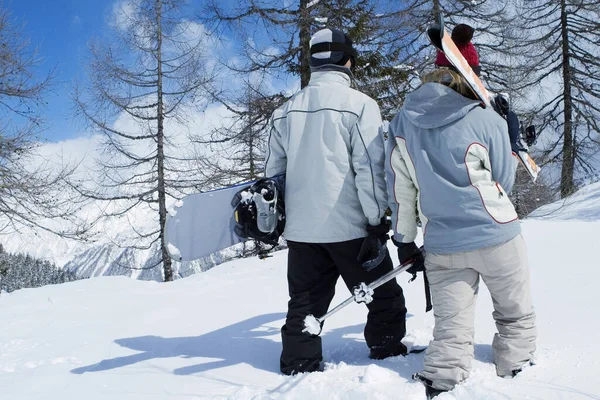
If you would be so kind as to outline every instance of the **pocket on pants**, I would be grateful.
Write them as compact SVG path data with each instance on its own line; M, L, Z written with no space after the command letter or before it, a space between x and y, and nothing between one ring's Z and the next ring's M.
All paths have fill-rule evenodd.
M484 264L486 274L492 276L500 276L517 270L522 268L522 264L526 262L526 253L522 244L524 243L522 238L520 235L502 244L481 250L482 259Z
M452 254L440 254L427 252L425 256L425 266L426 270L429 270L439 268L452 268Z

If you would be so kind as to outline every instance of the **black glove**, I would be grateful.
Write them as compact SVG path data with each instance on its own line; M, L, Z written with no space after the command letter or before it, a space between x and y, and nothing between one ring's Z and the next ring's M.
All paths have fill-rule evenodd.
M501 94L497 94L492 100L491 102L492 106L497 113L501 116L506 119L507 115L510 110L510 106L508 100Z
M417 272L425 271L424 261L424 257L421 249L417 247L414 242L407 243L403 243L393 240L394 244L398 247L398 257L401 265L405 265L409 263L414 264L406 270L414 276L412 277L416 277Z
M387 248L386 243L389 238L388 233L390 229L390 226L384 216L379 225L375 226L370 225L366 228L368 235L363 241L361 248L357 257L357 259L365 270L370 271L381 264L387 254Z
M536 143L538 136L538 134L535 126L532 125L525 128L525 141L527 145L528 146L532 146Z

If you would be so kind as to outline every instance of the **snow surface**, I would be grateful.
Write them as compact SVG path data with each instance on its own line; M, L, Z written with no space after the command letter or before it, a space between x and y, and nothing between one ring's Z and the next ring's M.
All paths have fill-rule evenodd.
M369 358L362 334L366 313L364 305L352 304L327 320L322 334L326 367L324 372L288 377L279 374L280 337L279 330L284 320L288 297L286 279L286 251L266 260L251 259L231 261L203 273L169 283L142 281L121 277L104 277L0 295L0 399L10 400L225 399L368 399L424 399L424 388L409 377L422 368L424 353L374 362ZM493 365L491 343L495 328L491 315L492 305L487 289L481 288L476 311L475 357L471 378L441 399L600 399L600 342L597 338L600 327L598 317L600 269L597 246L600 223L569 220L530 220L522 224L530 255L534 301L538 317L539 337L536 367L528 368L514 380L498 379ZM405 291L409 311L407 345L426 345L431 338L433 318L430 312L426 315L422 282L407 283L410 274L402 274L398 279ZM332 306L344 300L350 294L340 281Z

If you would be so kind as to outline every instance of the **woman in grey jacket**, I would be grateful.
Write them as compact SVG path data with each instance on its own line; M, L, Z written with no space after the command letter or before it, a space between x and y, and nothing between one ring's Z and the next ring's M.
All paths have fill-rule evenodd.
M525 244L521 235L517 214L507 194L513 186L517 161L512 155L506 122L492 109L483 109L461 75L446 69L433 72L425 77L423 86L408 96L402 109L391 123L386 161L394 238L401 261L422 257L414 242L417 233L415 200L424 233L425 267L430 284L435 320L434 337L427 350L424 370L414 376L425 384L429 398L449 390L468 377L473 354L474 312L480 277L491 292L494 305L494 317L498 331L493 340L495 362L498 376L513 376L532 360L536 339L535 316L530 294L529 270Z

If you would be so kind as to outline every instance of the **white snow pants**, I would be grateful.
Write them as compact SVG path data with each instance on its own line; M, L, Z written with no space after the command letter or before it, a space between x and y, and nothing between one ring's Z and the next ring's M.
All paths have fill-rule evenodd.
M535 325L535 314L531 299L529 270L526 247L521 234L515 238L500 245L468 252L449 254L427 254L425 263L430 286L435 320L434 337L427 350L423 371L418 374L432 381L433 387L443 390L449 390L468 377L474 351L474 323L475 301L477 297L480 275L486 285L492 297L494 308L493 316L498 331L493 338L494 359L498 376L509 375L533 357L537 332Z

